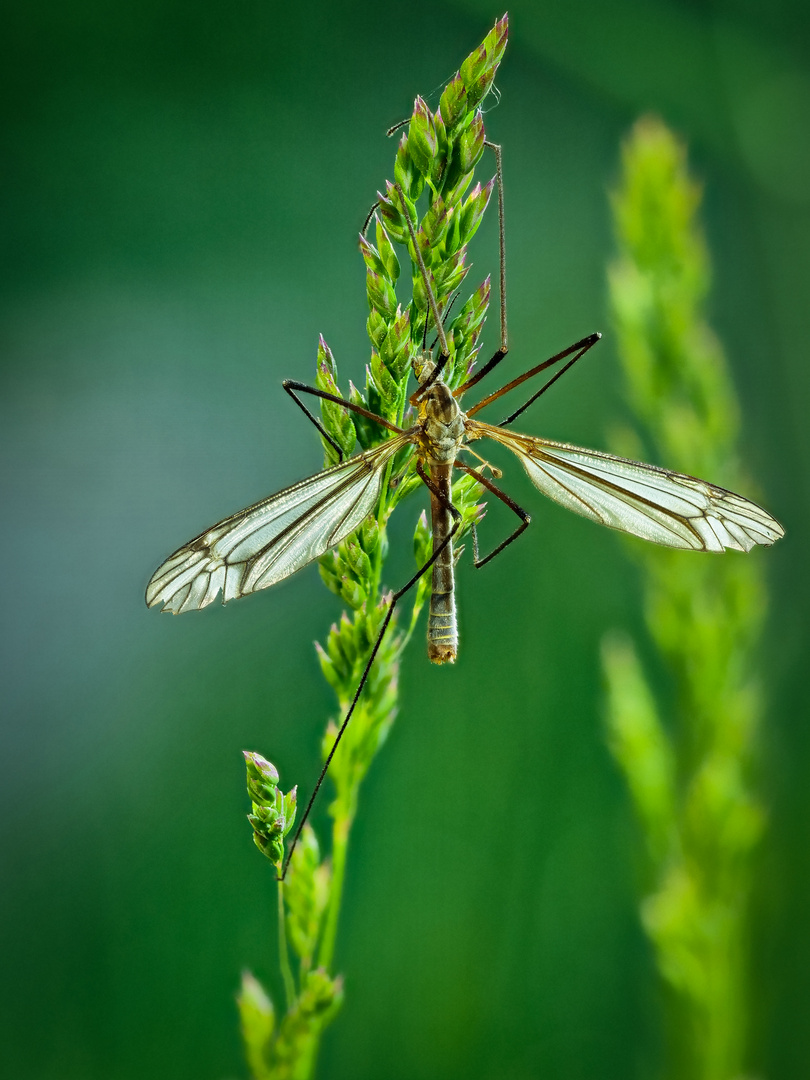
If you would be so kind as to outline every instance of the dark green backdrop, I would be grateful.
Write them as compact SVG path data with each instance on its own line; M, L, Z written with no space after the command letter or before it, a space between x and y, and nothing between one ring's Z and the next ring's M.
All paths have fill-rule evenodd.
M501 12L487 3L239 3L144 0L138 6L89 1L15 6L3 31L2 359L3 701L0 1069L12 1080L114 1080L243 1076L233 995L245 964L275 987L271 876L249 840L240 749L270 754L289 782L311 783L329 698L311 647L340 610L311 569L269 593L179 620L146 612L141 594L150 573L168 551L216 519L319 468L318 438L279 390L281 377L311 378L318 332L325 333L344 375L360 382L368 351L364 275L355 237L395 150L383 131L450 75ZM534 513L532 534L479 576L466 561L459 572L463 653L455 669L431 669L417 644L403 664L400 719L367 784L353 846L338 956L348 987L345 1009L325 1041L321 1075L332 1080L652 1076L660 1052L654 972L635 914L635 833L624 790L603 743L598 641L614 625L640 632L638 582L615 537L544 503L513 466L505 482ZM653 108L689 140L695 169L706 181L705 219L717 269L711 316L728 348L744 408L747 464L789 534L765 559L773 588L771 624L761 660L770 696L761 778L772 822L759 867L754 952L758 1067L771 1080L804 1080L810 1073L810 961L806 674L808 579L806 568L810 303L810 22L804 2L517 1L489 133L505 146L512 371L529 365L597 327L606 339L529 417L527 429L597 447L623 408L605 306L604 270L612 245L606 194L617 174L618 142L640 112ZM407 572L417 502L401 514L391 584ZM474 278L496 268L492 224L476 240Z

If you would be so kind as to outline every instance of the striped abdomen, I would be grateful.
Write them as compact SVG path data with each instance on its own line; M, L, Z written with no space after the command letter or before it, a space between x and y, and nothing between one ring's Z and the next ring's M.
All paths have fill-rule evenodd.
M454 570L453 543L451 538L441 552L432 567L432 589L428 622L428 658L435 663L453 663L457 655L458 641L454 593ZM434 551L451 532L454 518L431 491L432 528ZM431 465L431 478L448 503L451 498L451 487L452 463L437 463L433 461Z

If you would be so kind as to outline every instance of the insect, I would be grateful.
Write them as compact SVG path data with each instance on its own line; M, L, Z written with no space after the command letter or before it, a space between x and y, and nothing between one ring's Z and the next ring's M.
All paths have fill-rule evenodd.
M702 480L640 462L508 430L513 421L601 338L594 333L522 374L464 412L459 401L503 360L508 350L505 293L502 166L500 147L487 143L496 153L499 196L501 345L490 361L453 391L441 378L449 353L442 322L408 212L406 218L441 349L437 361L425 347L411 361L419 385L409 399L417 415L412 427L401 428L352 402L298 382L286 381L284 387L327 439L337 445L296 394L303 391L376 420L390 433L386 441L226 518L177 550L154 572L146 591L146 604L177 614L206 607L221 593L224 602L269 587L325 553L353 533L376 506L388 465L405 448L412 448L416 471L430 492L433 539L432 556L392 598L351 705L341 725L290 849L286 865L341 737L351 717L398 600L431 568L432 586L428 622L428 657L437 664L455 661L458 648L454 586L453 539L462 520L450 497L454 468L471 475L520 519L513 532L483 559L473 532L475 566L483 566L521 535L530 524L529 515L479 470L464 463L459 456L470 444L488 437L516 454L534 485L551 499L596 522L667 547L713 552L772 544L784 534L781 525L763 509L739 495ZM559 364L559 369L527 402L496 426L474 419L482 408L543 371Z

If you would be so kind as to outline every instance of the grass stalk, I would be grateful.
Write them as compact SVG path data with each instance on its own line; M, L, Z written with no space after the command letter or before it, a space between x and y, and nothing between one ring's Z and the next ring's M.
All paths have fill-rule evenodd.
M507 18L503 16L446 86L434 113L420 96L397 146L392 178L377 196L373 240L361 235L360 250L365 266L371 353L363 389L340 390L336 360L323 337L318 346L315 387L350 401L400 426L409 424L408 381L429 330L435 332L435 319L422 276L422 262L439 310L446 314L452 296L463 289L469 266L466 252L489 204L495 177L483 186L473 178L486 147L482 103L490 90L507 41ZM245 1054L253 1080L311 1080L323 1033L340 1008L343 981L333 971L350 836L362 782L398 712L398 663L428 592L427 575L415 586L403 633L394 618L375 658L364 689L329 770L334 796L329 808L333 823L329 856L324 857L313 827L305 825L279 894L279 962L288 999L286 1013L277 1021L270 996L252 975L246 972L238 1000ZM347 605L318 651L321 668L337 699L337 710L327 726L321 749L325 761L356 691L390 601L384 584L388 519L400 502L423 484L415 472L414 448L406 447L386 468L377 508L354 533L319 560L323 583ZM282 793L276 768L258 753L245 753L254 841L277 872L283 864L285 839L294 825L298 790ZM452 388L466 380L475 362L491 293L488 277L471 292L445 327L449 357L442 378ZM378 446L391 434L382 425L333 402L321 400L326 466L341 458ZM462 515L461 535L483 516L480 486L467 475L453 485L453 501ZM418 567L426 563L433 545L424 512L416 523L413 548ZM406 302L398 298L401 255L410 269L405 282ZM405 213L415 225L416 247L410 235ZM290 950L297 960L297 976L289 962Z
M641 919L654 951L664 993L668 1046L666 1074L678 1080L736 1080L750 1064L749 902L755 849L764 828L764 814L756 788L757 744L763 709L756 657L765 609L765 589L758 552L717 557L665 551L628 540L627 547L640 568L648 638L672 687L672 704L654 692L635 643L614 632L603 641L603 660L608 690L608 730L611 749L627 781L645 846ZM665 462L682 471L711 478L733 490L752 490L738 464L739 407L724 353L704 314L711 276L706 243L697 220L702 191L689 174L685 149L660 120L646 117L638 122L623 148L621 182L612 199L619 254L609 271L610 298L627 396L635 424L616 433L613 447L625 456Z

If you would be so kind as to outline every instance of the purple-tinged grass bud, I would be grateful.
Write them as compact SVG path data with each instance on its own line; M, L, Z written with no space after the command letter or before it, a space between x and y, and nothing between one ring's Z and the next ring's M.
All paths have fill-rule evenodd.
M336 381L337 375L337 367L332 352L321 333L319 335L318 351L316 363L317 367L317 376L323 383L320 388L335 394L340 394Z
M362 233L359 236L359 247L365 263L369 271L380 275L387 276L386 269L376 248L365 237Z
M397 308L397 300L394 288L383 274L368 270L366 283L368 300L371 307L376 309L389 321L394 318Z
M366 611L366 617L361 628L363 635L362 648L366 649L376 641L383 621L390 608L392 593L388 592L382 595L379 602Z
M419 246L423 253L429 256L432 250L440 244L448 228L454 214L455 208L446 204L441 197L437 197L426 212L416 235Z
M354 574L361 580L366 580L370 579L372 571L369 558L364 549L356 538L350 538L344 545L345 558L346 562Z
M448 283L456 278L462 269L466 275L466 267L464 266L467 250L466 246L461 248L441 263L433 268L433 275L438 287L443 294L451 292L454 286L448 287Z
M414 103L414 108L409 127L407 139L407 147L409 155L421 174L427 178L431 175L438 150L438 142L433 117L422 97L417 96Z
M453 502L461 512L461 525L458 533L463 534L469 531L473 525L479 525L486 512L486 503L477 504L475 500L479 499L484 492L484 487L473 477L468 475L460 478L453 484L452 493Z
M365 369L366 377L365 396L368 410L378 415L382 415L383 405L379 392L372 379L369 366L367 364ZM382 429L372 421L368 421L372 426L372 430L381 433Z
M459 165L463 173L471 172L483 153L485 138L483 118L480 108L476 113L470 125L461 135L458 142Z
M407 213L412 223L418 220L418 216L415 202L404 193L404 202L403 197L394 185L390 181L386 181L386 198L392 205L399 214L402 219L406 234L409 235L404 214Z
M362 449L368 449L379 441L383 430L377 422L359 414L354 414L357 440ZM349 401L375 412L379 413L379 402L368 400L354 384L350 383ZM382 320L378 313L372 311L372 315L376 315Z
M362 547L367 556L372 556L377 552L380 542L380 529L376 517L370 515L364 520L359 533L359 540Z
M379 348L386 337L388 333L388 324L385 319L376 308L372 308L367 321L367 332L372 345Z
M461 65L459 73L466 89L471 86L484 74L487 68L487 54L486 43L483 42L467 56Z
M493 82L506 45L508 33L508 16L504 15L495 25L478 48L471 53L461 65L460 74L467 91L467 107L470 111L486 96Z
M491 292L491 279L489 275L468 299L451 325L451 333L461 335L465 338L479 329L485 318L487 313Z
M256 831L261 832L265 835L269 835L274 831L280 835L283 830L285 823L283 815L273 806L254 804L252 813L247 816Z
M408 150L408 136L403 133L398 149L395 162L394 173L395 180L402 188L408 197L414 201L418 200L424 187L424 178L415 165Z
M246 764L248 793L252 801L259 805L273 805L276 798L279 775L275 767L262 756L254 752L242 751Z
M367 597L367 593L360 584L352 579L347 577L341 583L341 596L348 606L355 610L359 610L365 604Z
M385 223L389 235L398 243L406 243L409 236L407 225L402 214L396 190L390 182L386 182L386 196L378 192L379 211Z
M429 302L423 279L421 273L416 271L413 277L413 303L418 312L423 313L429 311ZM434 297L437 295L436 285L430 270L428 268L428 277Z
M352 665L357 651L357 642L354 624L348 617L343 611L338 630L338 641L339 647L344 658L350 666Z
M440 182L443 174L447 167L448 161L448 138L446 129L442 115L438 112L433 117L437 143L437 153L433 162L433 168L431 174L431 179L437 187Z
M463 238L463 243L468 243L475 234L480 224L489 202L495 182L495 177L481 189L480 183L475 186L465 202L461 214L461 220L460 231Z
M400 265L392 243L379 217L376 218L376 234L379 257L385 272L392 283L396 282L400 273Z
M441 291L443 295L447 295L455 291L461 284L469 271L470 267L464 264L464 260L466 253L466 248L462 248L458 253L456 259L445 265L450 270L441 276L440 285Z
M442 193L446 202L455 205L460 202L473 179L473 172L462 171L459 155L459 149L457 143L444 181Z
M337 625L333 623L327 636L325 648L325 653L330 662L339 674L342 670L344 662L344 658L341 652L339 642L339 633Z
M296 813L297 787L285 794L277 788L278 773L274 766L258 753L244 751L247 773L247 788L252 804L252 811L248 819L254 831L254 844L277 866L283 858L284 848L283 841L292 826Z
M249 815L249 819L254 828L253 837L254 844L263 855L272 863L277 866L282 862L284 854L284 848L282 839L278 836L271 836L257 830L253 820Z
M394 402L398 399L399 388L397 383L385 365L380 355L376 350L372 350L369 368L371 377L379 393L383 404Z
M280 791L276 807L252 805L254 813L247 815L253 830L253 840L258 849L273 863L278 866L284 858L284 838L291 829L295 819L297 795L297 787L285 796Z
M315 642L315 648L322 672L327 682L339 696L343 683L340 674L335 665L323 647L317 642Z
M446 128L451 133L455 126L461 122L468 112L466 87L460 73L457 73L444 89L440 101L439 109Z
M284 830L285 835L289 832L294 823L297 811L297 784L286 794L280 792L280 807L286 824Z
M346 648L347 643L351 646L351 628L345 612L342 612L340 622L332 624L325 645L326 653L333 666L337 676L344 682L351 677L353 662L352 656L347 655Z
M390 326L384 340L380 346L380 352L386 366L392 373L397 381L401 380L407 370L409 363L410 325L410 311L407 307L404 313L399 307L395 319Z
M471 374L477 354L477 344L487 314L491 291L491 282L488 276L479 287L466 302L448 330L448 338L453 340L457 352L455 369L455 373L461 376L466 364L466 376Z
M460 207L456 205L456 212L452 215L447 229L442 242L442 249L445 258L451 256L458 250L461 245L462 240L461 233L461 222Z
M356 432L354 422L348 410L336 403L321 399L321 414L324 427L328 434L335 440L344 458L350 456L354 448L356 440ZM333 355L322 335L319 335L319 342L317 359L315 384L318 389L342 397L336 380L337 368ZM335 448L324 440L324 446L328 463L335 461Z
M338 555L334 550L330 550L323 555L319 561L319 572L322 580L327 587L335 594L340 595L341 583L341 575L339 571L340 561Z

